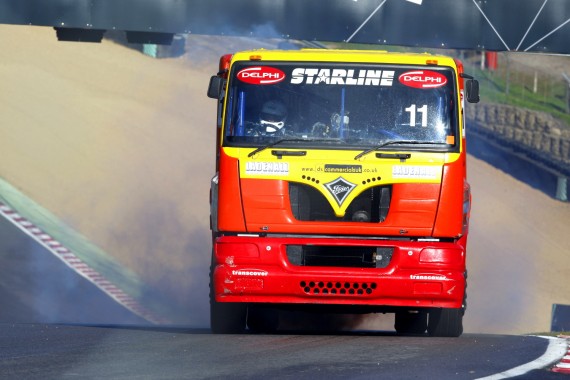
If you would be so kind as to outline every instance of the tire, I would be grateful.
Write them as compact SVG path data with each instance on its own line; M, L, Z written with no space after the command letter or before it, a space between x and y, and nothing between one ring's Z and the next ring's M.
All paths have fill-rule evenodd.
M394 326L398 334L423 334L426 332L428 325L428 313L425 311L411 312L406 310L404 311L399 311L395 313L395 324Z
M271 308L266 306L256 305L251 305L248 307L247 318L247 326L250 331L254 333L261 333L268 334L275 333L279 326L279 315L277 310Z
M463 332L463 328L462 321L464 313L464 309L462 308L453 309L449 308L434 308L429 312L428 333L430 336L437 337L459 337Z
M245 304L237 303L224 303L211 300L210 303L210 319L211 329L214 334L239 334L244 332L246 323L247 306Z
M209 294L210 300L210 323L211 329L214 334L236 334L243 333L246 325L247 305L242 303L231 303L217 302L215 299L215 295L213 283L213 273L215 266L213 255L210 270L210 290Z

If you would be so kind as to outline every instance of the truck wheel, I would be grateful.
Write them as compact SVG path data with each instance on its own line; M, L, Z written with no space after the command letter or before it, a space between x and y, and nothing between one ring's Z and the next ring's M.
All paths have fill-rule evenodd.
M404 311L399 311L395 313L395 329L398 334L424 334L428 326L428 315L426 311L411 312L406 310Z
M247 318L247 325L250 331L254 333L263 333L267 334L274 333L277 331L279 324L279 316L278 311L269 307L257 305L251 305L248 307Z
M212 255L212 261L210 269L210 294L210 323L211 329L214 334L238 334L244 332L246 323L247 305L240 303L225 303L216 301L213 284L213 272L215 264Z
M434 308L429 312L428 333L430 336L437 337L459 337L463 331L462 321L464 313L464 309L462 308L453 309L449 308Z
M236 334L243 333L245 329L246 316L247 308L245 304L237 303L223 303L212 300L210 302L210 319L211 329L214 334Z

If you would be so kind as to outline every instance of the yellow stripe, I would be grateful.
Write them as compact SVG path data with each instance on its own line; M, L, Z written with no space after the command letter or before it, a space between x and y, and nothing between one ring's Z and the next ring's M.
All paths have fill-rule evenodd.
M374 151L358 160L353 159L361 151L354 151L306 150L306 155L301 157L295 156L286 156L280 159L271 154L271 148L260 152L252 157L247 156L254 148L241 148L227 147L223 150L227 155L239 159L240 178L283 180L290 182L296 182L311 186L318 190L329 202L338 216L343 216L348 206L361 192L374 186L402 183L441 183L442 168L445 163L456 160L460 154L411 152L411 158L402 162L398 159L384 159L376 158ZM340 205L327 188L326 184L332 183L340 177L345 181L355 186ZM289 149L294 151L299 149Z

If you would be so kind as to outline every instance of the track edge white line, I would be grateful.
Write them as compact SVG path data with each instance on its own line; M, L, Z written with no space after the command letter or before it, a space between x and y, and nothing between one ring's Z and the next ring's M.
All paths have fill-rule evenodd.
M567 352L568 348L568 344L566 339L547 336L534 336L536 337L550 340L545 353L536 359L530 362L524 364L499 373L476 379L477 380L500 380L523 375L533 370L544 369L556 363L562 359Z

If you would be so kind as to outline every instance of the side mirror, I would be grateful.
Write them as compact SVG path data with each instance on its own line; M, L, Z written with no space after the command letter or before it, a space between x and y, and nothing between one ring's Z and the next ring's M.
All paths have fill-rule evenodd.
M216 75L211 77L208 89L207 95L209 98L218 99L223 89L225 79L219 76Z
M473 79L468 79L465 84L467 100L470 103L478 103L480 99L479 94L479 83L477 80Z

